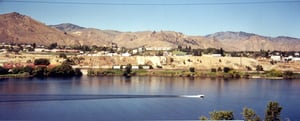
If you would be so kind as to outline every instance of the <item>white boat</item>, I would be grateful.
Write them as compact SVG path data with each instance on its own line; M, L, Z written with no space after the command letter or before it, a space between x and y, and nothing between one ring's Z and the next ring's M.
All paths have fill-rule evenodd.
M204 98L206 96L204 95L182 95L179 97L190 98Z

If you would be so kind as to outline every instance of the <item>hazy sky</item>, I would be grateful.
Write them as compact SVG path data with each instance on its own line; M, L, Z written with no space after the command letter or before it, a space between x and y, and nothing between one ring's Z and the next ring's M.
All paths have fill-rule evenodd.
M49 25L64 23L71 23L86 27L124 31L143 31L148 30L152 31L169 30L181 32L188 35L205 35L221 31L242 31L264 35L273 37L282 35L300 38L300 0L83 0L35 0L24 2L21 2L27 0L0 0L0 13L17 12L30 16L35 19Z

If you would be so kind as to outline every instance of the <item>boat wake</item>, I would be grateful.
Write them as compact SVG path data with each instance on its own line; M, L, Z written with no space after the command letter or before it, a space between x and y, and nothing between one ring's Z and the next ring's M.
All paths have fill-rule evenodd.
M203 99L204 97L204 95L96 95L74 94L63 95L51 94L27 94L25 95L21 94L17 94L15 95L0 95L0 103L9 102L19 102L38 101L58 101L77 100L90 100L109 99L120 99L139 98L198 98Z

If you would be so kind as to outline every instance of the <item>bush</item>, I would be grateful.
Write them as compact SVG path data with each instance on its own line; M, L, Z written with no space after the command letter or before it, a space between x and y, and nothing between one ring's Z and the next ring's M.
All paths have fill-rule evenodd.
M32 72L34 76L38 77L42 77L47 76L47 74L48 72L46 67L37 67L32 71L34 72Z
M263 67L261 66L263 65L257 65L256 67L256 71L264 71Z
M195 72L195 68L194 67L190 67L189 70L189 71L194 73Z
M272 69L272 70L266 72L266 75L270 77L282 77L283 75L283 73L281 71Z
M63 58L66 59L67 57L65 53L60 53L59 56L59 58Z
M282 108L279 104L278 102L274 102L272 101L268 103L265 113L265 121L281 121L280 116L282 109Z
M0 74L8 74L8 69L4 68L1 66L0 67Z
M13 68L11 73L14 74L19 74L24 72L24 71L23 67L17 67Z
M35 59L34 61L34 65L47 65L47 67L50 63L51 62L47 59L42 58L40 59Z
M210 112L210 119L213 120L234 120L234 116L232 111L213 111L215 112Z
M284 71L283 74L284 77L287 78L292 78L294 74L293 71Z
M217 69L215 68L211 68L211 72L217 72Z
M132 65L131 64L127 64L125 68L124 74L123 75L127 77L129 77L132 71Z
M223 70L226 74L227 73L232 70L234 69L228 67L224 67Z
M66 63L62 63L64 64L55 67L51 69L49 69L49 76L56 76L60 77L61 75L61 77L66 76L66 77L75 76L75 71L70 64ZM80 70L76 70L79 71L76 73L80 74L81 71Z
M219 72L222 72L222 68L220 67L219 66L217 71Z

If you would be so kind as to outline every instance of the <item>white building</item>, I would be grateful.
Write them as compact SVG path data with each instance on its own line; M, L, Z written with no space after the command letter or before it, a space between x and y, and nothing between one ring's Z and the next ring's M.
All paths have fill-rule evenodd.
M126 53L122 53L121 56L131 56L131 54L127 52Z
M272 55L271 58L271 60L276 61L281 61L282 57L281 59L281 56L277 55Z

